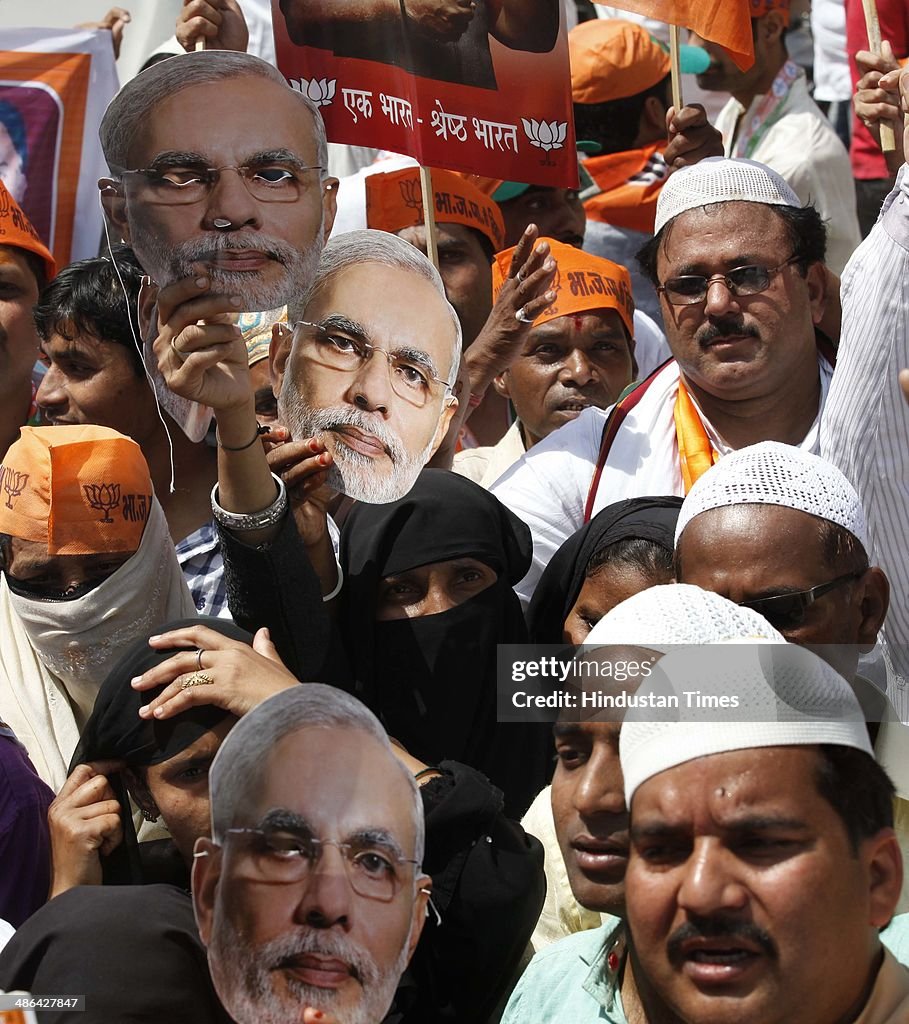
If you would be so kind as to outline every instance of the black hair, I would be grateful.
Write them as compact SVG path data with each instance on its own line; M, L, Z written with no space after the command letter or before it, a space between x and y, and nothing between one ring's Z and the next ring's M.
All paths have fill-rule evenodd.
M587 565L585 572L586 578L590 578L607 566L621 566L629 568L656 582L669 582L673 577L673 552L659 544L647 539L631 537L604 546L595 551Z
M819 746L819 762L816 774L817 791L833 808L843 822L853 850L857 854L862 841L874 836L883 829L894 827L893 802L895 787L885 771L872 756L856 748L827 744Z
M7 533L0 533L0 571L8 572L10 564L12 560L12 536Z
M125 245L117 245L111 250L116 267L109 257L96 257L75 262L66 267L43 289L33 310L34 321L39 335L45 342L55 333L71 341L80 335L88 335L104 343L115 343L127 348L133 369L138 377L144 377L143 363L134 337L140 337L136 313L143 272L131 249Z
M623 152L632 149L639 132L640 119L647 99L653 96L659 99L667 109L670 104L669 93L670 78L668 74L653 86L637 94L600 103L585 104L577 103L573 104L576 139L595 141L601 146L603 154Z
M768 204L768 208L783 221L792 257L797 257L797 265L803 277L811 264L825 261L827 234L825 225L817 209L812 205L801 207L792 207ZM675 223L671 220L637 252L636 257L641 270L656 288L661 284L657 272L657 258L659 250ZM711 204L703 209L714 209L720 204Z

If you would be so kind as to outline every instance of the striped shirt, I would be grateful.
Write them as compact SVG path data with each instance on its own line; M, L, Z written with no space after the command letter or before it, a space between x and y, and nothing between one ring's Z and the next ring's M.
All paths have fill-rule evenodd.
M887 573L891 587L890 606L881 636L889 672L888 695L903 722L909 722L909 494L909 410L897 381L898 370L909 366L909 297L906 290L909 279L909 174L905 165L875 227L851 258L842 278L843 323L836 367L821 426L821 455L839 467L859 493L868 521L871 549L868 556Z

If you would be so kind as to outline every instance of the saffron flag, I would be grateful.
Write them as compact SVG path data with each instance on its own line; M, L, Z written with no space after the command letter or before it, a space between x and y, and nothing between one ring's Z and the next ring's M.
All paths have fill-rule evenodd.
M620 0L613 6L670 24L690 29L702 38L716 43L728 50L732 59L741 70L746 70L754 64L754 55L751 19L761 13L767 5L760 0Z
M102 215L98 200L97 179L108 172L98 142L98 127L106 106L119 87L109 31L33 29L10 29L0 32L0 178L54 256L58 267L97 254L102 228Z
M561 0L378 0L363 14L363 5L321 0L272 0L277 64L292 86L305 94L320 108L330 141L377 148L410 155L422 164L540 185L576 187L578 182L572 111L565 17Z

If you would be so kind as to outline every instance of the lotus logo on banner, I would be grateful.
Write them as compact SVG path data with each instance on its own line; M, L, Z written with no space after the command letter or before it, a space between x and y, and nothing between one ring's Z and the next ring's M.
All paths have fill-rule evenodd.
M306 96L318 107L330 105L334 99L337 81L333 79L308 79L302 78L298 80L290 79L290 83L293 88Z
M538 147L546 152L563 148L567 133L567 122L560 122L554 121L550 122L521 118L524 130L531 144Z

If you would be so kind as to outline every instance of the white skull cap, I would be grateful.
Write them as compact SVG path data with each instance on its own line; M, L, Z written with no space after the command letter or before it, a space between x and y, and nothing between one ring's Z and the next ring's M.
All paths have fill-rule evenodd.
M673 645L706 644L724 641L758 639L785 642L784 637L757 612L737 605L722 596L688 584L669 584L649 588L620 603L598 622L584 641L585 645L617 645L638 646L657 651L669 650Z
M801 208L803 204L788 184L777 172L762 164L752 160L711 157L680 169L671 174L659 194L654 229L655 236L672 219L684 212L723 202L740 201Z
M865 720L853 689L833 668L809 650L793 645L768 642L737 643L691 647L669 653L657 662L636 694L639 700L626 714L620 734L620 753L627 807L637 788L653 776L695 759L732 751L769 747L829 744L857 749L874 757ZM717 697L737 695L738 706L724 708L689 707L683 696L686 691ZM655 711L642 704L640 697L672 695L679 697L679 707Z
M867 553L869 549L865 516L858 494L840 470L822 458L803 449L777 442L765 441L733 452L722 458L695 482L681 507L675 534L676 546L684 530L694 517L711 509L742 504L778 505L798 510L839 525L857 538Z

